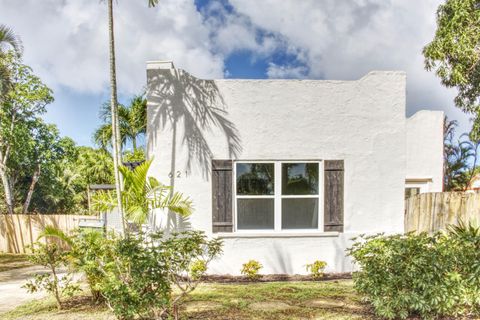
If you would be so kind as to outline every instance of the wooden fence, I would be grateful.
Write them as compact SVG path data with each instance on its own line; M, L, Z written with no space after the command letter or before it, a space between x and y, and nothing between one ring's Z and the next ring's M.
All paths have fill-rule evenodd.
M0 214L0 252L15 253L26 253L26 247L37 241L39 235L46 226L53 226L62 230L68 232L78 227L79 219L84 218L92 218L92 216L72 215L24 215L18 214L12 215Z
M441 193L426 193L413 196L406 200L405 215L405 231L432 232L445 229L449 224L456 224L460 221L466 222L473 221L480 224L480 193L446 192Z

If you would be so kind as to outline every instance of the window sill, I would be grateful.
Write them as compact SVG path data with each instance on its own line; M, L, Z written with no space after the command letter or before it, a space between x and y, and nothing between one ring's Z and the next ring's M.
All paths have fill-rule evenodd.
M303 232L305 233L297 232L279 232L257 233L253 232L251 233L233 232L231 233L219 233L213 234L220 238L224 238L222 239L229 238L302 238L325 237L337 237L341 234L338 232Z

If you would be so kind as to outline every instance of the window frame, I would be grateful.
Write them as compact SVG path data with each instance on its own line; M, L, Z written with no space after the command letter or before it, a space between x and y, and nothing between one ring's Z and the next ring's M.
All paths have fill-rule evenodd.
M234 232L239 233L301 233L324 232L324 173L324 160L313 160L295 159L293 160L237 160L233 161L233 190L232 194L233 222ZM274 195L237 195L237 163L274 163ZM282 195L282 163L317 163L319 172L318 176L318 195ZM299 229L282 229L282 199L286 198L314 198L318 199L318 223L317 228ZM239 229L237 224L238 218L237 199L274 199L274 229Z

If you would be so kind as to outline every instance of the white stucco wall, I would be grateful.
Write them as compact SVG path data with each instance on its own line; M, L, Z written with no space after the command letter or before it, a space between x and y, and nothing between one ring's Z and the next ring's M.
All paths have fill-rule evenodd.
M281 80L200 80L176 69L163 69L166 65L157 63L147 67L148 129L148 157L154 158L150 173L162 182L173 184L175 189L191 197L195 205L195 213L184 223L170 219L169 225L186 225L202 230L213 237L211 223L212 201L210 175L207 166L212 159L264 160L306 160L345 159L345 201L344 234L323 234L319 232L304 234L289 233L247 234L228 234L224 239L224 253L221 259L213 264L209 272L238 274L243 263L251 259L259 260L264 266L263 273L305 273L305 264L318 259L327 261L329 271L349 271L353 266L344 254L350 238L360 233L403 232L404 193L406 162L405 72L372 72L357 81ZM168 173L179 171L181 176L170 179ZM229 147L237 147L236 152L229 152ZM211 118L224 119L212 122Z
M418 185L425 184L426 188L421 191L434 192L441 192L443 183L443 125L444 113L440 111L421 110L406 120L407 133L407 155L407 184Z

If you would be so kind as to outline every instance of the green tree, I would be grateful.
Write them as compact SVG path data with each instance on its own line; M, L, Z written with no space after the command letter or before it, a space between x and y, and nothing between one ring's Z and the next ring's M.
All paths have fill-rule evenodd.
M147 102L143 95L133 96L128 107L121 104L118 105L118 110L120 134L120 138L122 142L122 146L124 146L128 143L131 143L134 151L137 150L138 140L146 131L146 106ZM102 105L100 117L104 123L94 132L94 142L100 147L106 150L111 146L112 137L111 108L109 102Z
M10 52L4 56L0 56L0 61L8 67L12 82L11 86L0 103L0 178L2 182L4 196L8 213L12 214L14 211L14 201L13 182L11 178L12 171L8 168L11 158L17 156L24 151L25 146L23 143L25 137L30 134L32 123L38 122L38 117L46 111L46 106L53 101L52 91L45 85L41 81L38 77L33 74L32 69L21 63L20 59Z
M89 147L78 147L79 156L75 164L76 171L84 177L86 184L114 184L113 159L109 153L101 149L96 149Z
M458 93L454 100L457 107L474 117L474 125L470 137L476 141L480 133L480 45L480 6L478 0L448 0L443 4L439 6L437 12L437 28L434 39L423 50L426 70L433 70L446 87L456 88Z
M52 128L49 134L51 143L50 147L44 149L45 154L39 158L43 158L41 165L41 175L39 175L34 192L31 197L30 207L25 209L25 199L24 202L24 210L39 212L40 213L63 213L82 212L86 206L82 201L82 193L86 191L80 187L79 181L81 176L73 170L75 162L78 156L78 151L73 140L67 137L61 137L58 133L58 129L52 125L48 125ZM27 162L26 168L20 170L23 174L23 178L17 188L21 193L22 197L28 196L29 187L32 183L32 173L38 165L37 157Z
M88 213L88 196L87 189L90 184L114 184L113 167L113 160L110 154L100 149L96 149L89 147L77 146L72 142L68 144L69 138L62 138L63 157L51 163L45 168L49 171L44 173L39 181L38 191L37 189L32 200L32 209L41 212Z
M470 185L470 181L473 179L476 165L478 160L479 141L470 141L467 134L462 134L458 140L455 140L455 129L458 123L454 120L450 122L446 116L444 122L444 191L463 191Z
M46 167L54 165L63 158L63 151L61 143L62 142L57 128L53 125L48 125L39 119L33 123L35 124L30 130L30 139L24 142L24 147L26 143L28 150L28 165L26 169L31 169L26 172L31 173L31 180L29 184L22 210L23 215L24 214L28 213L33 194L38 181L42 173L42 168L45 169Z

